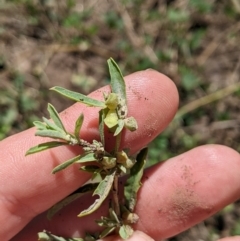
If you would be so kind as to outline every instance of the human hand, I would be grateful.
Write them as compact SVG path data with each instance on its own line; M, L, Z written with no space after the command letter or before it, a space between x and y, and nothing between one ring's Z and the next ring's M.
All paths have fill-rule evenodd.
M75 236L84 236L85 232L93 232L98 230L98 226L94 224L94 220L107 213L108 203L93 214L82 218L76 218L77 213L89 205L91 196L87 195L60 211L51 221L47 220L45 211L58 201L65 197L87 181L90 176L84 172L79 172L77 164L55 175L50 174L53 167L77 154L78 148L62 147L56 148L30 156L25 157L25 152L31 147L42 142L42 138L34 136L34 128L28 130L8 138L0 142L1 157L0 186L0 240L25 241L37 240L37 232L45 229L55 234L68 237ZM147 169L142 180L143 185L139 192L139 196L136 211L140 218L134 229L139 230L130 239L131 241L138 240L160 240L174 235L183 231L210 216L228 204L238 199L240 194L240 154L230 148L218 145L205 145L197 148ZM178 94L175 86L171 80L155 71L149 70L136 73L126 77L127 90L130 116L134 116L138 122L139 128L136 132L126 132L122 139L126 146L130 146L132 152L136 152L153 140L169 123L175 115L178 105ZM80 112L84 113L85 118L81 133L83 139L89 140L96 139L98 135L97 125L98 117L96 108L88 108L78 103L64 111L61 116L67 129L71 131L74 123ZM91 96L102 99L102 88L101 91L95 91ZM105 239L117 241L121 239L112 236ZM236 241L237 236L230 241Z

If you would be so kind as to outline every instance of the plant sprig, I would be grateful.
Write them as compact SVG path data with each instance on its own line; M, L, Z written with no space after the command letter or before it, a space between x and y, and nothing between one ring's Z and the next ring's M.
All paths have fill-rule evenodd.
M126 90L125 83L121 72L118 66L114 60L110 57L108 64L111 80L110 86L112 92L103 94L103 102L76 92L71 91L57 86L50 89L70 99L87 105L87 106L100 108L99 113L99 129L100 141L94 140L90 143L85 140L81 139L81 130L84 119L83 113L81 113L75 123L74 133L69 133L64 126L58 113L52 105L48 103L48 110L51 120L49 120L43 117L43 122L35 121L34 124L37 130L35 136L49 137L56 140L51 142L42 143L29 149L26 153L27 155L64 145L77 145L82 147L83 153L76 156L56 166L52 171L53 174L63 170L74 164L81 164L80 170L92 173L92 181L98 176L98 182L87 184L81 187L73 194L67 197L53 206L48 213L48 218L50 218L61 209L87 192L92 192L94 196L98 196L93 204L78 214L78 217L86 216L97 210L108 196L112 193L112 200L109 207L109 212L108 216L96 221L99 226L103 227L103 231L99 234L91 235L87 235L83 238L66 239L57 236L45 231L39 233L39 240L53 241L68 240L84 241L95 240L106 236L113 232L117 232L124 239L129 238L133 232L131 225L137 222L138 216L134 213L134 209L137 202L137 193L141 185L141 180L146 159L147 153L147 148L145 148L135 157L129 157L126 151L120 149L122 131L126 128L131 131L135 131L138 127L137 122L134 117L128 117L128 112ZM119 177L125 174L129 174L124 189L125 202L120 202L118 194ZM114 150L107 151L105 148L106 144L105 135L105 126L116 138Z

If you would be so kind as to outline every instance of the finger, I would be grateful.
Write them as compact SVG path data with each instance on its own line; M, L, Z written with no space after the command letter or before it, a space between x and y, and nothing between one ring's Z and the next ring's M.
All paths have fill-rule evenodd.
M44 138L34 137L35 129L31 129L13 136L5 140L0 143L1 157L0 202L0 211L1 209L0 221L4 226L1 227L0 238L8 239L17 232L30 220L36 215L45 210L80 186L89 178L88 174L79 171L77 166L71 167L60 173L55 175L50 174L51 170L60 163L73 157L79 152L79 148L64 147L56 148L40 153L25 157L25 153L29 148L42 142L47 142ZM134 117L138 120L139 128L135 133L126 132L124 136L122 145L126 147L131 147L131 151L134 152L144 146L163 130L173 117L176 111L178 104L178 97L175 85L165 76L155 71L149 70L133 74L126 77L126 85L129 107L129 115ZM90 108L78 103L69 108L60 114L67 129L72 132L75 121L80 113L84 113L85 118L80 137L86 140L99 139L98 128L98 108ZM92 93L91 96L95 98L102 99L103 92L109 91L109 87L104 87ZM9 222L5 222L6 218Z
M217 240L219 241L240 241L240 236L236 236L232 237L228 237Z
M147 234L155 240L159 240L173 236L185 230L215 213L230 203L232 203L240 197L240 155L235 151L227 147L216 145L208 145L206 146L201 146L148 169L145 173L142 181L143 183L138 196L138 202L135 210L140 218L137 224L134 228ZM108 201L105 202L103 208L99 209L92 215L81 218L77 218L77 213L86 208L93 202L90 195L77 201L72 205L67 206L50 221L46 221L46 214L40 215L29 224L14 240L23 241L35 237L37 232L45 229L53 233L67 237L83 237L86 231L92 233L99 231L99 227L92 221L107 215L108 205Z
M140 231L135 231L131 237L129 239L125 240L126 241L154 241L153 239L144 233ZM124 241L123 239L122 239L117 235L112 236L114 235L107 237L103 239L97 241Z

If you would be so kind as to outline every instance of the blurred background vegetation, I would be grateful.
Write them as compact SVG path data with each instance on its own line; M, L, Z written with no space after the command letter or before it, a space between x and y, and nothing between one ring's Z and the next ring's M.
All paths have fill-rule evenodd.
M177 115L171 124L150 146L149 164L172 157L202 144L211 143L223 144L240 151L240 43L240 0L227 1L221 0L132 0L115 0L109 1L89 0L0 0L0 140L32 126L32 121L47 115L46 110L47 103L51 102L60 111L69 106L70 102L50 93L48 89L56 84L86 94L100 86L106 85L109 81L106 60L111 56L117 61L124 75L148 68L153 68L167 75L175 82L180 94L180 106ZM240 205L237 201L212 217L189 230L168 240L212 240L229 235L240 234Z

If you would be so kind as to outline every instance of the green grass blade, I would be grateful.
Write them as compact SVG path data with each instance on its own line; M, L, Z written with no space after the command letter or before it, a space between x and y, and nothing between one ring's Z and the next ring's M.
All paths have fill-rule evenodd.
M61 87L57 86L54 87L50 89L53 90L62 95L66 97L75 101L83 103L89 106L91 106L105 108L106 106L104 102L94 99L91 98L85 95L75 92L71 91Z
M57 126L61 129L66 133L65 127L64 126L62 122L58 113L54 107L54 106L49 103L48 102L48 107L47 109L50 115L50 117L56 125Z
M119 96L120 97L126 101L127 104L126 93L126 91L125 82L120 69L119 68L116 62L111 58L107 61L108 63L109 71L111 79L111 84L110 82L111 88L113 93L117 93Z
M98 195L99 197L99 198L95 200L95 201L90 207L83 211L78 215L78 217L82 217L88 215L92 213L99 208L108 195L112 187L113 181L114 181L114 177L116 173L116 171L114 171L114 172L108 175L100 182L98 186L95 190L93 194L93 196Z
M134 208L136 204L137 200L137 193L139 189L141 186L141 179L143 174L144 168L145 162L146 164L146 159L148 150L147 148L143 148L137 156L137 161L132 168L131 168L129 177L128 178L124 187L124 193L126 201L126 205L127 207L130 211L134 211Z
M64 145L67 145L67 143L63 142L51 141L53 142L48 142L40 144L29 149L26 153L26 155L32 154L46 150L52 148Z

